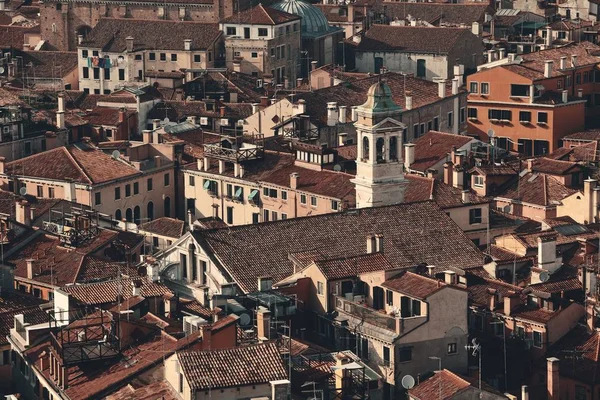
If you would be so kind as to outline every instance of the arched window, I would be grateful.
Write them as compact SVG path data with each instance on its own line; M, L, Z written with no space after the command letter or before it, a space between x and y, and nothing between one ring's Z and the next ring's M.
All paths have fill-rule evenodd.
M133 222L133 213L130 207L126 211L126 221L129 222Z
M378 162L382 162L385 160L384 149L384 139L382 138L378 138L376 142L376 161Z
M398 159L397 154L397 137L393 136L390 138L389 151L389 160L396 160Z
M171 202L170 197L165 197L164 202L164 216L166 217L170 217L171 206Z
M365 160L369 160L369 140L367 137L363 137L362 150L362 159Z
M117 209L115 212L115 220L120 221L122 220L122 213L120 209Z
M141 213L140 208L139 206L135 206L134 211L134 223L138 225L140 224L141 217Z
M152 201L150 201L147 205L147 216L148 220L153 220L154 216L154 206Z

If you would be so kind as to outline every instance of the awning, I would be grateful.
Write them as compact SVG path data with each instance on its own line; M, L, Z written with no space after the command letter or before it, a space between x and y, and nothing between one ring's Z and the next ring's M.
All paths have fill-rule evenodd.
M254 200L258 195L259 191L257 189L253 189L250 193L248 197L248 200Z
M242 196L242 191L244 190L240 187L238 187L238 188L235 192L234 197L237 197L238 198Z
M211 182L210 180L206 180L204 183L203 188L204 186L204 189L208 190L210 188Z

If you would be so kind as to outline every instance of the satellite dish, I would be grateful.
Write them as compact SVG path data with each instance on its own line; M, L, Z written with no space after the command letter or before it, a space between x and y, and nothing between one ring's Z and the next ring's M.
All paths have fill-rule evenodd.
M341 165L337 164L333 167L333 169L334 171L339 172L343 169L342 168Z
M503 212L506 213L510 213L511 211L511 206L509 205L507 205L503 207Z
M143 277L145 277L147 274L147 270L146 266L139 266L137 270L138 276Z
M494 137L495 135L495 131L493 129L489 129L487 133L489 137Z
M27 188L25 187L21 187L19 190L19 192L21 196L25 196L27 193Z
M118 160L119 159L121 154L120 153L118 150L114 150L112 153L112 158L116 160Z
M404 389L410 389L414 387L415 383L415 379L410 375L406 375L402 378L401 383Z
M166 124L170 122L170 119L167 117L165 117L164 122Z
M547 271L543 271L539 273L539 278L541 282L547 282L549 280L550 276L548 272Z
M0 74L3 74L5 71L4 67L0 67Z
M239 324L241 326L247 326L251 324L252 322L252 320L250 316L246 313L241 313L243 314L239 315L240 319Z

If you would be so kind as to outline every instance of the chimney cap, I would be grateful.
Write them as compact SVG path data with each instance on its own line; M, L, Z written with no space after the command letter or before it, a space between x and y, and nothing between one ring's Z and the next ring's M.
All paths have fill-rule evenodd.
M547 361L551 363L556 363L560 361L557 357L550 357L546 359L548 360Z

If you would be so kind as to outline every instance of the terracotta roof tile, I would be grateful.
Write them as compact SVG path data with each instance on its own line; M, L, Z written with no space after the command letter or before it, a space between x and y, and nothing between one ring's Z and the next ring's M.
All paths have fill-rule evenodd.
M596 129L597 130L589 130L581 132L578 132L567 135L563 137L563 140L567 140L590 141L600 141L600 130Z
M83 116L91 125L98 126L108 126L117 127L121 124L119 112L113 108L97 106ZM125 112L125 121L129 120L132 116L137 115L137 111L127 110Z
M576 162L556 160L544 157L540 157L533 160L532 170L535 172L540 172L549 174L554 175L565 175L572 172L573 169L582 169Z
M209 249L218 256L224 267L245 292L257 291L256 276L271 276L276 283L293 274L292 262L288 258L289 254L318 248L323 255L329 258L338 258L357 253L361 248L366 250L367 234L384 234L385 257L395 268L408 268L424 263L446 268L468 268L483 265L483 255L454 222L432 202L420 202L381 207L377 207L254 225L247 225L192 233L200 243L206 243ZM302 237L301 241L294 239Z
M467 196L467 201L463 203L463 190L447 184L435 179L411 174L406 175L408 185L405 191L404 201L409 202L418 201L433 200L443 209L466 206L476 204L482 204L489 203L490 199L476 195L473 191L468 191Z
M429 3L420 2L416 3L399 3L383 1L378 3L375 8L379 12L383 12L390 20L399 19L406 19L408 15L413 17L433 24L445 26L461 26L470 27L473 22L485 23L485 13L493 15L495 10L486 3L475 4L471 3L451 4Z
M472 137L434 131L430 131L417 139L414 143L414 153L415 157L414 161L409 168L423 173L436 164L445 159L452 150L453 147L459 148L474 140ZM438 171L439 174L444 171Z
M576 190L567 187L559 181L551 176L541 173L534 173L528 172L516 179L511 180L504 189L500 189L496 197L518 200L526 203L544 206L555 206L566 197L576 192Z
M300 19L299 16L274 9L270 7L266 7L259 3L259 5L243 11L241 11L221 21L221 23L249 24L258 25L276 25Z
M152 20L152 29L148 29L148 22L143 20L112 18L101 18L85 39L81 46L99 48L106 52L124 52L126 48L126 37L133 37L134 52L145 49L160 50L184 50L184 40L191 40L191 50L204 50L209 48L218 38L222 34L219 30L217 24L212 24L184 21Z
M50 319L48 313L44 311L38 306L30 306L26 307L22 306L19 308L15 308L9 311L0 312L0 347L8 344L7 336L9 335L9 331L14 327L14 316L22 314L24 317L24 322L33 325L37 324L48 323Z
M124 278L105 282L66 286L60 289L82 304L95 305L114 303L118 302L116 297L120 294L124 300L133 296L132 284L139 281L142 284L140 293L142 297L148 298L153 297L161 297L165 295L172 295L172 292L164 285L152 282L145 278Z
M339 279L358 276L360 274L371 272L392 270L394 268L385 257L382 253L374 253L372 254L363 254L356 256L351 256L342 258L315 260L315 263L323 273L327 279Z
M73 71L78 66L78 56L76 52L46 51L24 51L23 61L25 64L32 63L32 67L27 70L27 74L32 73L36 78L56 78L61 74L65 76Z
M120 390L106 397L107 400L177 400L180 398L169 383L165 381L157 381L144 386L136 388L130 385L125 386Z
M436 373L431 377L410 390L409 391L410 396L416 400L450 399L471 385L470 383L457 375L445 369L440 372Z
M446 284L438 280L407 271L406 271L382 283L381 286L394 291L413 297L420 299L425 299L443 287L447 286Z
M182 236L184 232L185 223L184 221L166 217L161 217L149 222L140 225L139 230L160 235L174 238L178 238Z
M600 377L599 365L600 361L600 333L596 330L589 331L587 327L582 325L578 325L549 348L547 356L552 356L557 357L561 360L560 365L560 375L566 377L575 378L576 381L580 381L592 384L598 384ZM565 355L574 352L580 353L580 357L565 357ZM546 367L544 359L544 370Z
M187 381L193 390L214 389L267 383L271 381L287 379L287 372L283 364L280 353L274 343L267 343L229 349L193 352L181 352L177 354Z

